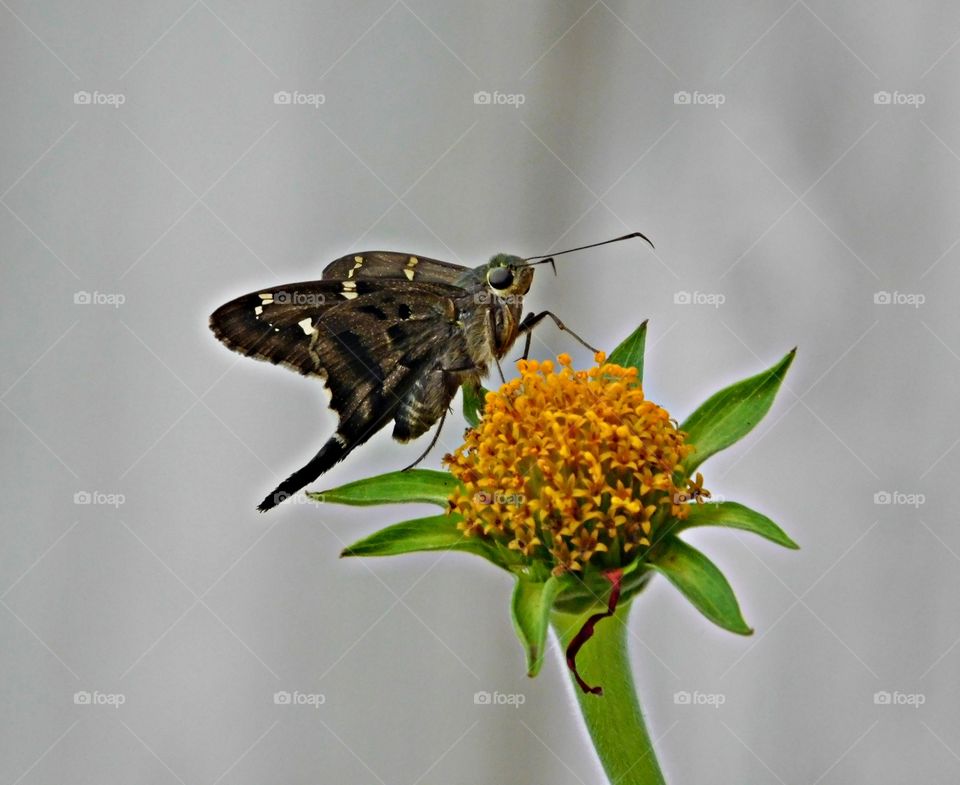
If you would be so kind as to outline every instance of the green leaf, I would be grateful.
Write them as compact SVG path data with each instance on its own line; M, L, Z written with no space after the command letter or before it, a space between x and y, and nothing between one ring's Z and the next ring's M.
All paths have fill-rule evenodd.
M476 384L466 384L462 385L463 409L464 416L467 422L471 427L475 427L479 424L485 404L485 398L488 390L478 383Z
M442 507L447 507L447 500L457 485L457 481L447 472L431 470L414 469L406 471L397 471L379 475L346 484L330 490L307 493L312 499L321 502L363 506L382 504L415 502L436 504Z
M682 466L688 475L706 459L736 442L750 432L769 410L782 381L795 356L795 348L768 370L730 386L713 395L694 412L681 426L681 430L687 433L686 443L695 446L695 450L683 461Z
M737 600L727 580L716 566L702 553L677 538L670 536L660 542L650 566L666 577L699 611L716 624L732 632L745 635L752 634L753 630L748 626L742 617Z
M515 630L526 652L527 664L527 675L531 677L536 676L543 663L546 646L546 638L551 608L561 585L557 577L551 576L545 580L537 580L524 574L519 574L512 598L511 609Z
M722 526L752 532L787 548L798 549L799 545L793 540L769 518L741 504L730 501L689 505L687 518L677 522L671 532L675 533L696 526Z
M492 559L493 551L485 542L475 537L466 537L457 527L457 523L461 520L460 516L443 514L403 522L386 527L350 545L341 552L341 557L354 556L389 556L415 552L451 550L472 553Z
M636 330L616 347L607 359L607 363L618 365L625 368L634 367L638 370L638 380L642 382L644 361L645 344L647 325L646 319Z

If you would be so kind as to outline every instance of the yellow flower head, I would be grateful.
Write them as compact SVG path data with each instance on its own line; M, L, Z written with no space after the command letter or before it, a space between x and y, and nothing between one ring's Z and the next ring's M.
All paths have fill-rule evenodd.
M552 362L518 361L520 377L487 394L482 421L467 434L464 445L444 459L461 485L450 498L450 509L463 517L459 525L466 536L488 538L522 554L526 561L546 562L555 574L582 570L589 562L610 569L628 564L654 540L656 525L663 517L686 518L688 500L709 495L702 487L702 476L692 483L679 473L681 460L692 450L666 410L645 399L636 369L607 364L603 353L596 354L597 365L588 371L574 371L569 355L559 355L559 369Z

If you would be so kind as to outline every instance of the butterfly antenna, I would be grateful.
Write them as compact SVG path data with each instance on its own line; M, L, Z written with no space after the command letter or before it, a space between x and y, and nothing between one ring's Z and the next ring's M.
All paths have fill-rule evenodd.
M529 257L523 261L530 263L533 260L543 260L532 264L539 264L552 262L555 256L596 247L638 237L644 240L654 249L653 243L643 234L639 232L634 232L623 236L600 242L577 247L550 254Z

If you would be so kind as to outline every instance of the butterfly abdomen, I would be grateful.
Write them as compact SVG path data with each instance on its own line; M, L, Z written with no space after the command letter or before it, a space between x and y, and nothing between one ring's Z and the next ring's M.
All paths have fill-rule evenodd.
M392 435L397 441L405 442L418 437L431 428L444 414L463 381L463 374L438 369L418 377L399 405L394 416L395 424Z

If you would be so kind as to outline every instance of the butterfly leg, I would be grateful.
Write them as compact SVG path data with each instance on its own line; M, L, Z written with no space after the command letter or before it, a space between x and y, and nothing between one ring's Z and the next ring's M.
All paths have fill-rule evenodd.
M446 418L448 410L445 410L441 416L439 422L439 424L427 448L415 461L402 469L401 471L408 471L414 468L424 460L434 447L438 440Z
M599 350L593 347L585 341L577 334L568 328L556 315L549 311L544 311L537 313L528 313L518 327L517 335L525 335L525 343L522 358L527 360L531 346L532 331L544 318L549 317L551 318L559 330L566 332L587 349L596 354Z
M486 312L486 339L491 346L497 347L497 335L495 309L489 307ZM500 362L500 358L496 349L493 353L493 358L497 368L498 373L501 379L501 384L505 384L506 380Z
M494 360L497 367L498 372L501 379L501 384L505 384L506 382L504 374L499 359L494 354Z

